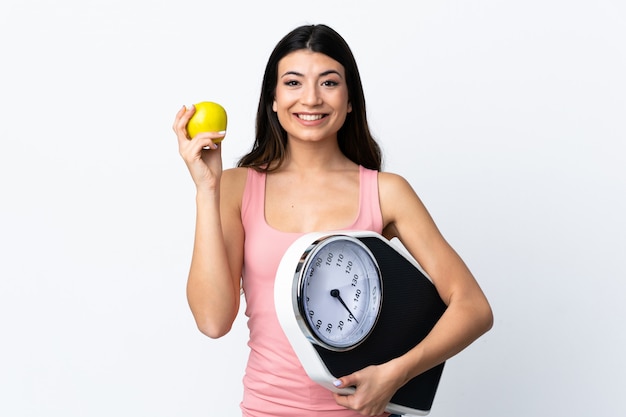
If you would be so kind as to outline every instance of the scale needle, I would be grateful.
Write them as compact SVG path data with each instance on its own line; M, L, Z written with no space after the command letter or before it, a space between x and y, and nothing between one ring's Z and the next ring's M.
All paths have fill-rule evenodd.
M352 318L356 321L357 325L359 323L355 316L352 313L341 297L340 292L338 289L333 289L329 292L331 296L338 299L339 301L348 312Z

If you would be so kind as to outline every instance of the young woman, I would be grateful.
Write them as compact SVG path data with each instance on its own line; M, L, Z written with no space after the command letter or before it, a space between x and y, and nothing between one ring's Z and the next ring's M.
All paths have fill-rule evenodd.
M197 216L194 245L187 289L189 304L200 331L212 338L222 337L230 330L239 308L241 284L246 298L250 353L244 378L243 417L307 417L314 416L345 417L385 415L384 408L398 388L414 377L458 353L492 326L492 313L487 300L468 268L442 236L421 201L406 180L396 174L381 172L381 152L368 128L364 95L357 66L349 47L338 33L323 24L297 27L279 42L270 56L264 76L256 123L256 138L251 151L240 160L237 168L222 170L221 148L213 141L224 136L225 132L204 132L189 140L185 127L195 109L184 107L177 113L173 127L178 139L179 149L196 186ZM341 229L372 230L390 238L397 237L430 275L447 309L429 335L409 352L382 365L369 367L339 379L341 386L356 386L356 391L350 395L333 394L309 379L297 359L280 327L273 304L273 282L280 259L289 245L304 233Z

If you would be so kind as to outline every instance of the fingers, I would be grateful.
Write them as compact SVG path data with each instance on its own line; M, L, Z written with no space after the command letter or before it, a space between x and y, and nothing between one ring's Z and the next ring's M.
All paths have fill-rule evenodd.
M356 411L363 415L376 416L384 412L386 406L390 400L394 391L389 392L385 387L387 385L376 376L376 367L369 367L362 370L340 378L334 381L334 385L339 388L355 387L355 391L351 394L342 394L334 393L334 398L337 404Z
M200 133L192 140L185 139L179 143L179 152L185 162L189 166L199 163L203 164L208 164L214 158L208 154L216 153L215 157L219 159L218 154L221 154L219 143L216 143L212 140L221 137L213 133Z
M351 387L353 388L358 387L358 382L356 377L353 374L336 379L333 383L336 388L347 388ZM353 392L349 394L341 393L336 393L334 394L336 402L340 405L345 407L354 409L353 398L357 391L353 391Z
M201 132L192 139L186 141L188 145L194 149L215 150L219 148L219 144L223 139L225 135L225 132Z
M190 108L183 106L177 113L172 127L177 136L180 141L184 139L190 139L188 136L186 127L189 120L195 112L195 107L191 106Z
M338 388L340 388L353 387L357 385L357 378L353 375L355 374L350 374L352 375L345 376L334 381L333 384Z

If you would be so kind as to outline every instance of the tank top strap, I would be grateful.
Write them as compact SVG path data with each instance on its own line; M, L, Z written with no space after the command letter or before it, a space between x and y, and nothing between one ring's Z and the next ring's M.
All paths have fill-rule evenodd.
M359 216L355 223L354 227L358 229L370 230L382 233L383 224L381 208L379 199L378 176L378 171L365 168L366 167L360 166L360 189Z
M259 172L252 168L247 168L247 177L243 195L242 198L242 220L244 224L260 224L265 222L264 212L265 200L265 184L266 174L263 172Z

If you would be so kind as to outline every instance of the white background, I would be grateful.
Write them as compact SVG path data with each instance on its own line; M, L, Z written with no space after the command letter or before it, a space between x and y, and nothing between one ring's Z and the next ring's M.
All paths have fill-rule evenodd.
M229 130L223 149L227 168L251 146L262 70L274 45L286 32L303 23L328 23L350 43L362 73L372 129L385 150L385 169L405 175L419 193L446 237L471 267L496 312L494 329L447 364L431 416L626 416L624 395L626 292L626 179L625 156L626 122L626 6L622 0L431 1L259 1L3 0L0 11L0 416L237 416L247 350L245 321L242 315L229 335L216 341L204 337L195 328L184 293L193 235L194 189L170 128L179 107L203 100L220 101L229 111Z

